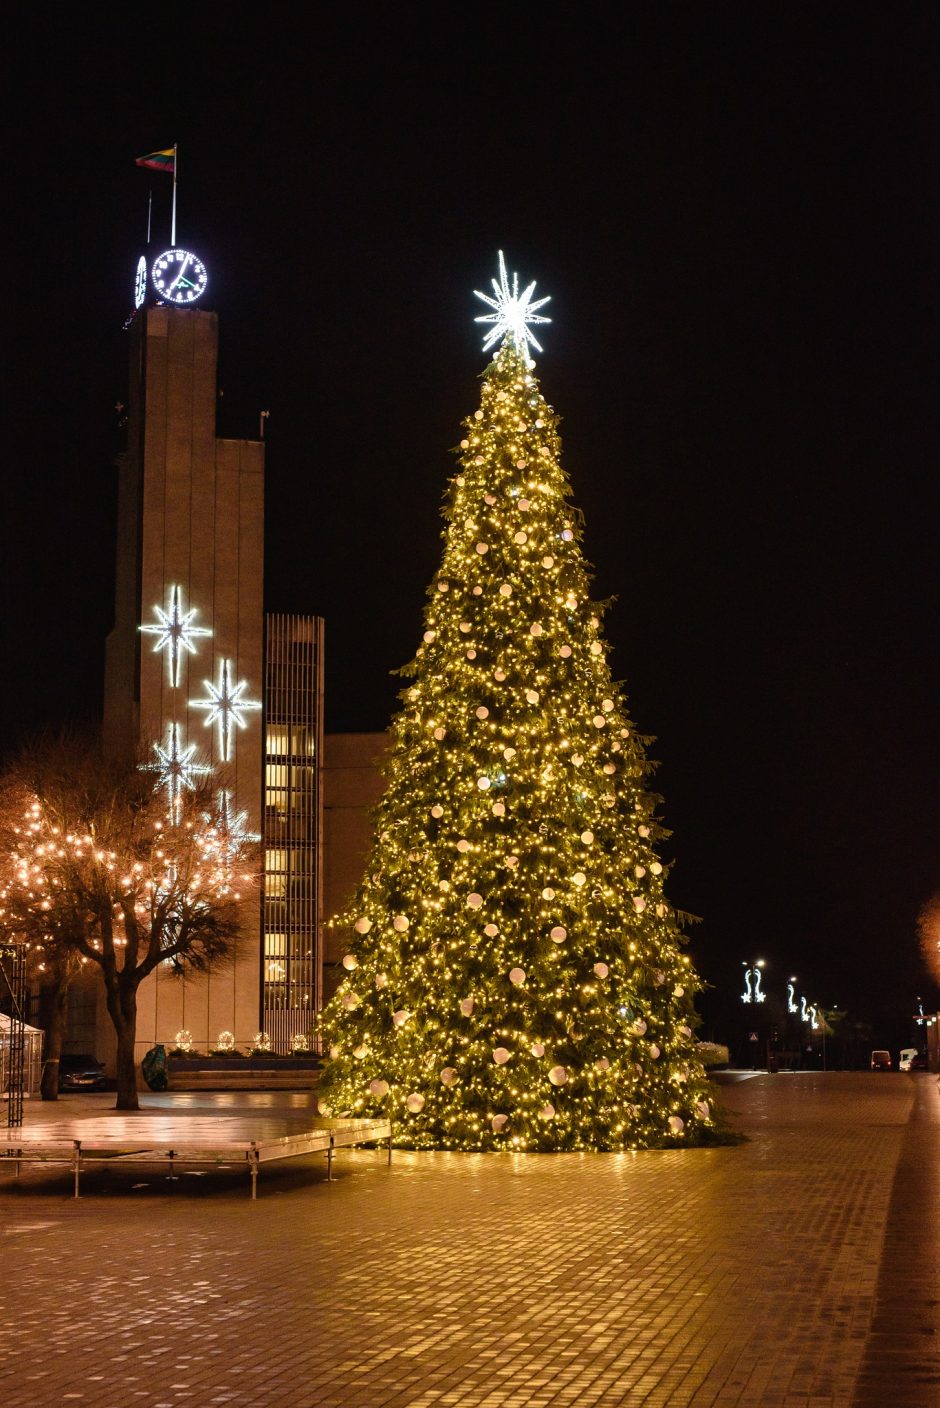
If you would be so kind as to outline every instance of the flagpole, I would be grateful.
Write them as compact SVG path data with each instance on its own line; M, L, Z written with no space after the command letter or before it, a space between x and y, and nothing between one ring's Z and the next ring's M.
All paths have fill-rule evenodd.
M173 173L172 208L171 227L171 247L175 249L176 243L176 206L177 184L177 164L178 160L177 145L174 143L173 154L174 152Z

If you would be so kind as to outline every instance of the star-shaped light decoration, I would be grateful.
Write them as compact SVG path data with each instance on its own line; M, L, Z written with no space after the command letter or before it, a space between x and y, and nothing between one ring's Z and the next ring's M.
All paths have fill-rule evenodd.
M248 830L248 816L245 810L235 813L233 794L228 790L220 789L217 795L217 804L214 816L206 815L205 819L215 827L219 838L219 857L224 866L229 867L240 854L246 843L258 843L261 839L260 834Z
M518 284L518 275L514 273L510 284L502 251L499 251L499 280L491 280L495 298L476 290L475 294L493 309L493 313L478 316L474 321L494 324L483 342L483 350L488 351L492 346L509 340L529 364L528 347L532 346L540 353L543 349L529 329L529 324L545 324L551 321L549 317L539 314L535 311L550 301L550 295L531 302L536 284L534 280L520 295Z
M220 758L227 763L231 758L231 749L234 727L246 728L245 713L260 710L262 706L260 701L243 698L244 692L248 687L247 680L232 684L232 661L226 657L219 661L218 683L214 685L210 680L203 681L208 697L202 700L190 700L190 706L207 711L206 726L217 723Z
M182 588L178 585L172 585L169 589L168 606L166 612L159 605L153 608L158 619L156 623L140 625L141 633L157 635L158 639L153 648L154 652L167 651L168 670L171 687L177 688L179 684L179 669L182 650L195 654L197 649L192 640L198 637L210 637L213 633L210 628L192 625L193 620L198 613L195 608L184 613L182 603Z
M191 743L185 750L181 748L180 725L171 721L167 726L167 738L165 747L158 743L152 744L157 760L146 767L158 774L157 787L164 787L167 793L169 817L174 825L179 823L184 790L195 791L195 778L212 772L210 765L193 761L197 746Z

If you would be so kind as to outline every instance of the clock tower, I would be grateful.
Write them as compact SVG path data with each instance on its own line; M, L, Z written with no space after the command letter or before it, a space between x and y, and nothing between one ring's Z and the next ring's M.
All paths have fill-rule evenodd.
M154 302L144 296L140 268L135 289L139 307L130 328L128 449L119 464L115 622L106 647L104 734L107 745L150 757L170 808L183 769L208 776L249 833L261 834L263 732L261 700L264 682L263 595L264 451L262 442L216 437L218 323L215 313L192 306L206 286L203 262L185 251L169 251L155 259L149 273ZM244 901L244 929L233 963L185 984L160 970L139 989L138 1058L157 1041L172 1046L179 1030L189 1031L196 1046L214 1045L220 1031L231 1031L240 1044L250 1041L259 1026L262 978L260 896Z

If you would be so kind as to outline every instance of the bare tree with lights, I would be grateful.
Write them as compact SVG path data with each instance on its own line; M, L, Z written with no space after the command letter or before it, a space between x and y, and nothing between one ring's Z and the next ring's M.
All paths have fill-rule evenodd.
M322 1081L326 1107L339 1115L389 1113L404 1146L467 1149L627 1149L716 1139L715 1120L695 1042L693 998L701 985L683 948L682 919L666 899L656 796L646 789L651 767L608 664L601 605L591 601L578 514L561 464L557 417L540 392L529 353L544 302L509 280L500 255L500 280L494 281L487 346L501 345L484 375L481 406L468 421L445 503L442 563L428 590L423 635L392 731L386 790L376 812L376 838L352 906L339 920L349 931L344 980L322 1016L331 1061Z
M176 787L169 811L163 786L155 787L153 774L134 763L114 759L67 737L25 750L0 779L0 932L28 941L37 971L68 973L77 965L96 965L103 981L107 1008L117 1037L117 1109L138 1109L135 1052L138 987L158 966L184 978L228 961L239 930L239 899L253 881L253 849L239 827L230 825L228 805L216 806L207 780L188 777Z

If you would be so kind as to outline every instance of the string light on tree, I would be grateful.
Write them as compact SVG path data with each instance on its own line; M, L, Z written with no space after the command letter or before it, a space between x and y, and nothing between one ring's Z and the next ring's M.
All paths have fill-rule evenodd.
M182 601L182 589L178 584L170 587L166 611L158 605L153 608L158 619L156 623L141 625L139 629L144 634L156 635L158 639L153 647L154 653L166 650L169 682L172 688L179 687L180 665L183 650L195 655L197 649L193 641L201 637L211 637L213 633L210 628L194 625L193 621L198 614L196 607L184 612Z
M480 406L465 423L457 469L446 496L443 558L429 591L392 738L371 853L349 911L338 917L346 951L338 990L321 1017L330 1060L321 1080L335 1116L390 1115L400 1145L467 1150L616 1149L700 1143L717 1137L708 1088L696 1052L693 999L701 985L684 950L680 919L666 898L656 797L648 789L650 766L608 662L601 607L593 603L569 483L561 464L557 417L541 393L528 353L544 302L509 277L501 254L484 344L499 349L484 375Z
M246 728L245 713L261 710L261 702L244 698L244 692L249 687L245 680L232 684L232 660L223 657L219 663L218 682L203 681L208 698L190 701L190 707L206 711L205 726L217 724L220 759L225 763L231 760L234 728Z

